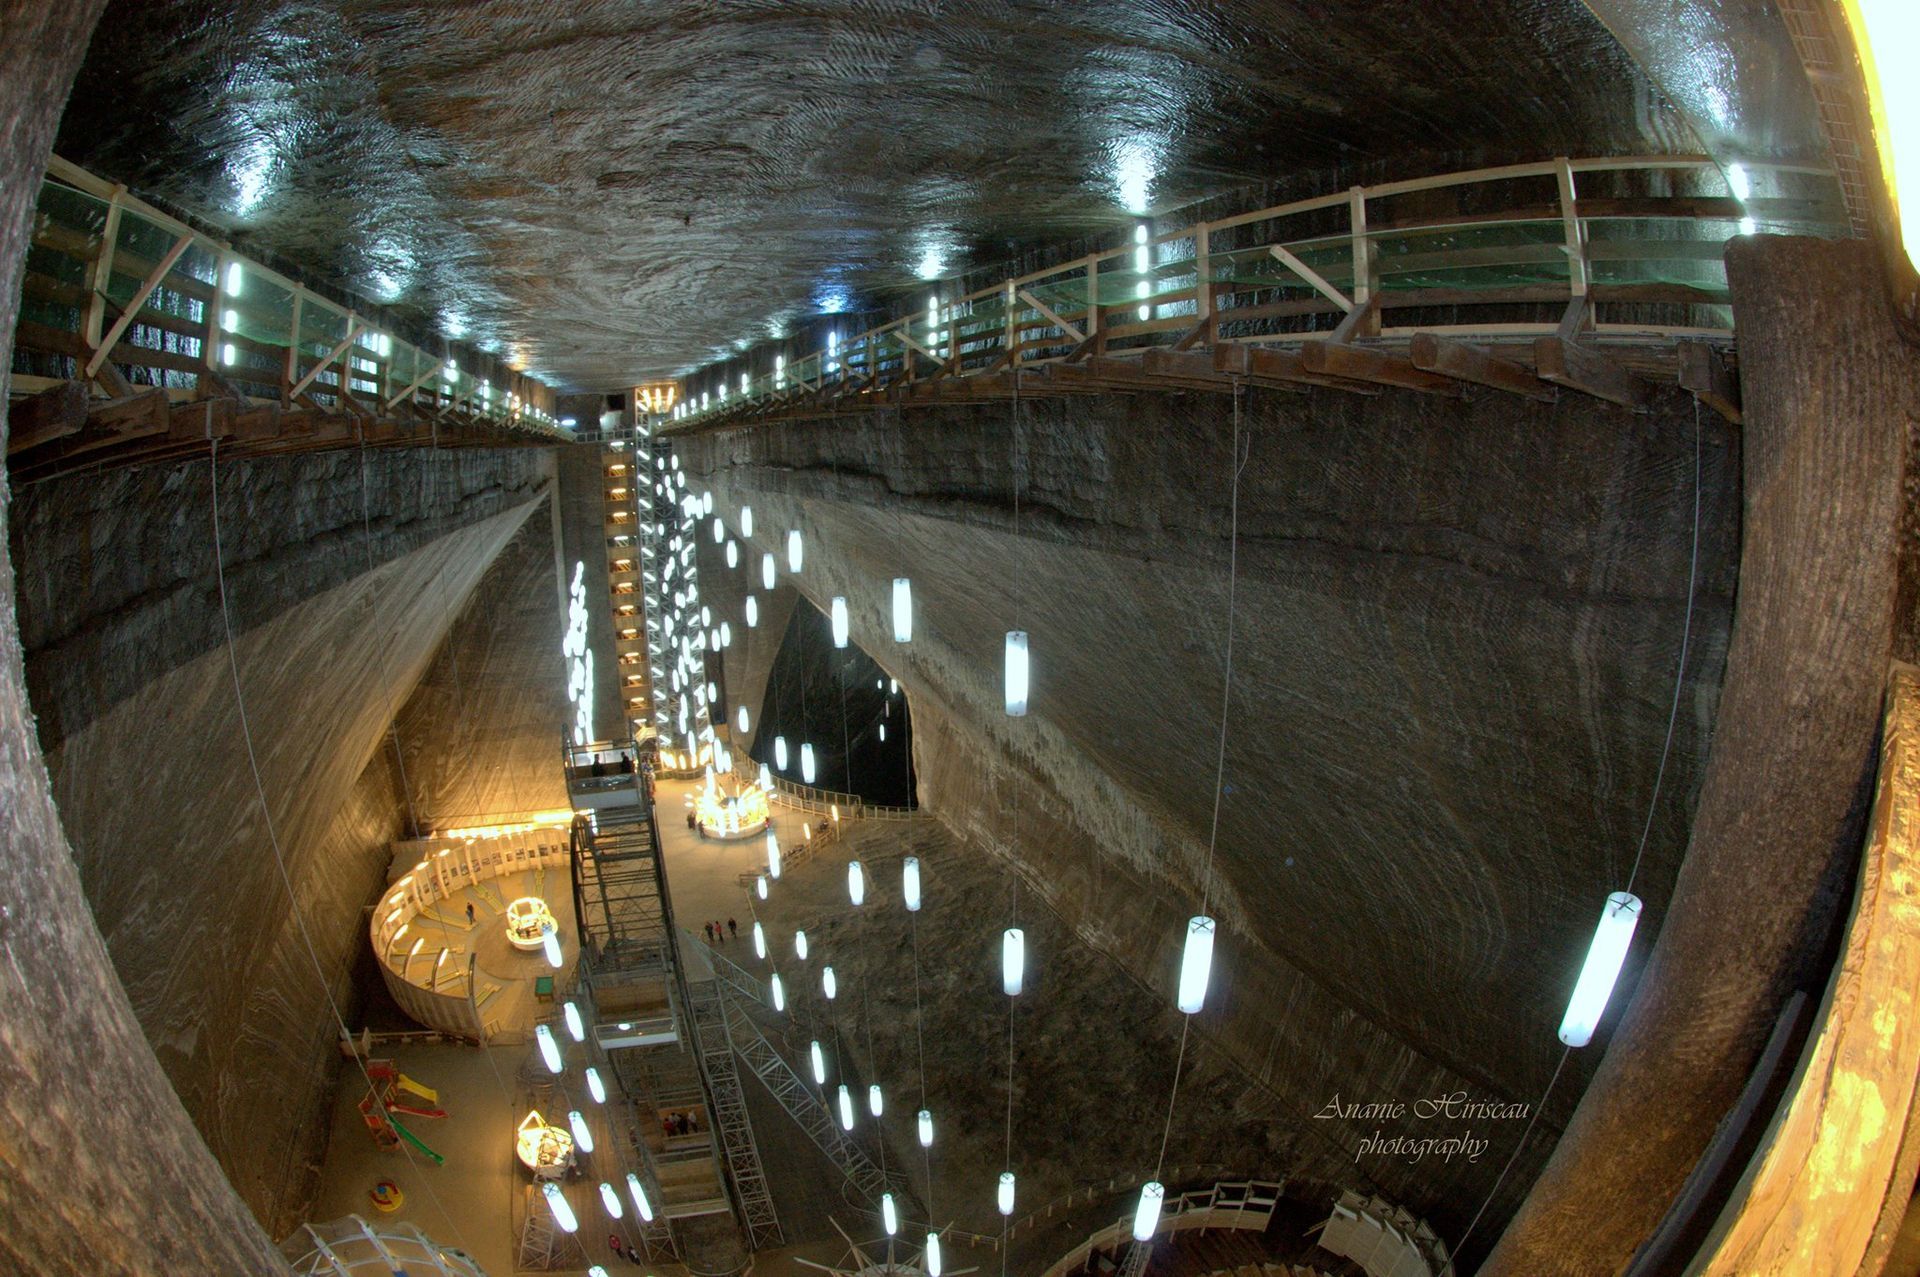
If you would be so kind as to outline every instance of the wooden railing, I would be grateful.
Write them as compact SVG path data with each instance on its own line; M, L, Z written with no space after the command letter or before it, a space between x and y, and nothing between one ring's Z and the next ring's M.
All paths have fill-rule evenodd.
M1051 367L1052 390L1135 376L1162 388L1219 389L1232 378L1368 390L1379 384L1448 393L1467 380L1540 397L1562 384L1623 401L1644 396L1630 367L1594 363L1590 343L1730 341L1733 325L1721 252L1729 237L1759 229L1846 235L1844 209L1826 200L1744 200L1712 161L1695 155L1544 161L1363 186L1171 230L1137 229L1135 240L959 295L934 284L928 306L792 359L779 347L766 347L688 378L675 422L709 422L752 412L788 412L916 385L915 402L999 392L1022 367ZM1475 343L1526 344L1526 351L1494 358ZM1793 170L1811 192L1829 185L1824 174ZM1717 392L1711 363L1689 376ZM1411 347L1405 358L1375 348Z

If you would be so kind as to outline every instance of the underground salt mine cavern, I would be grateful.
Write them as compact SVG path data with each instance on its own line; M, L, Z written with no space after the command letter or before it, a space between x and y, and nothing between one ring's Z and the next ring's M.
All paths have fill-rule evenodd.
M1920 7L1907 0L656 0L0 0L0 331L9 339L0 641L0 1277L511 1277L958 1277L1915 1277L1920 1251Z

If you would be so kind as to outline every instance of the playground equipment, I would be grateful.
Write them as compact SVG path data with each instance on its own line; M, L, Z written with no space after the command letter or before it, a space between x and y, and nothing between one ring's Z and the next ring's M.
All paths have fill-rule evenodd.
M398 1147L403 1139L439 1166L444 1164L446 1159L419 1139L396 1117L396 1113L422 1118L444 1118L448 1115L438 1104L438 1093L400 1072L391 1059L368 1059L365 1070L372 1083L372 1090L357 1106L377 1146L389 1150Z
M381 1179L369 1192L369 1197L373 1205L380 1211L390 1213L396 1211L404 1202L404 1195L393 1180Z
M537 1110L531 1110L517 1127L515 1146L517 1158L539 1179L561 1178L574 1163L574 1139L568 1129L547 1124Z

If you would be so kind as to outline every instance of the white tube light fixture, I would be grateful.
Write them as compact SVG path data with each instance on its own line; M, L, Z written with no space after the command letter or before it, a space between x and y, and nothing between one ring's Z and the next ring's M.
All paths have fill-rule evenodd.
M543 951L551 967L557 970L563 966L563 957L557 931L548 931L543 938Z
M748 628L757 628L758 610L756 596L749 594L745 597L744 611L745 623Z
M1008 631L1005 637L1005 713L1010 716L1022 716L1026 715L1029 687L1028 635L1023 631Z
M822 975L822 982L823 994L828 1001L834 1000L837 995L837 981L834 970L830 964L823 968Z
M654 1217L654 1212L639 1179L635 1173L630 1172L625 1176L630 1197L642 1221L651 1222Z
M751 537L753 533L753 512L751 506L743 506L740 511L739 520L740 532L743 537Z
M1148 1181L1142 1186L1132 1225L1132 1236L1137 1241L1149 1241L1154 1237L1164 1204L1164 1187L1159 1181Z
M1568 1047L1582 1047L1590 1042L1599 1020L1604 1013L1631 941L1641 909L1641 901L1635 895L1622 891L1609 894L1589 949L1586 960L1558 1032L1559 1039Z
M775 736L774 746L775 768L783 772L787 770L789 761L787 744L783 735Z
M753 943L757 958L764 961L767 955L763 925L757 920L753 924L752 933Z
M884 1099L881 1087L878 1083L870 1083L868 1089L868 1107L871 1116L877 1119L883 1115L884 1109Z
M786 1006L784 987L780 977L776 971L770 978L770 988L773 1006L776 1011L784 1013Z
M803 743L801 747L800 763L803 782L810 785L814 782L816 775L814 755L813 749L810 743Z
M541 1055L550 1073L557 1075L563 1071L562 1059L559 1045L548 1026L540 1023L536 1028L536 1040Z
M766 874L761 874L756 876L756 894L761 901L768 899L769 891L768 878Z
M802 534L798 529L791 529L787 535L787 550L788 570L794 574L801 573L803 561Z
M781 853L778 841L773 832L769 831L766 836L767 866L767 877L777 881L781 875Z
M831 601L831 620L834 647L843 649L848 646L849 632L849 621L847 601L844 596L834 596Z
M580 1013L575 1003L570 1000L563 1005L563 1015L569 1034L576 1043L584 1041L584 1027Z
M921 905L921 870L919 857L909 856L903 860L903 896L907 909L912 912L917 912Z
M596 1104L604 1104L606 1100L606 1091L602 1080L596 1068L588 1067L585 1071L586 1082L591 1097Z
M244 276L242 263L235 261L228 263L224 284L226 294L230 296L238 296L242 291Z
M943 1269L940 1240L938 1233L929 1231L924 1256L925 1269L928 1277L942 1277Z
M739 556L738 543L732 540L728 540L725 545L725 554L726 564L729 569L737 569L739 562Z
M1016 1187L1016 1176L1011 1170L1002 1172L999 1178L997 1197L998 1212L1005 1217L1010 1217L1014 1211Z
M801 929L796 931L794 938L794 947L799 960L804 961L808 958L809 947L805 931Z
M725 540L725 529L723 520L717 517L712 520L711 529L713 540L716 545L722 544Z
M818 1039L813 1039L810 1044L809 1052L812 1071L816 1085L824 1085L826 1081L826 1066L822 1046Z
M902 577L893 579L892 596L892 617L895 642L902 643L910 642L912 633L912 611L911 584L909 578Z
M764 552L762 558L762 584L764 589L771 591L775 587L776 579L776 569L774 555L770 552Z
M886 1232L889 1237L896 1235L898 1228L898 1220L897 1209L892 1192L882 1193L881 1202L882 1220Z
M749 711L744 704L737 707L736 720L739 732L746 733L749 729Z
M545 1181L542 1186L542 1191L555 1224L564 1232L571 1234L578 1230L578 1221L569 1203L558 1185L552 1181Z
M1197 1013L1203 1007L1208 985L1217 922L1211 917L1199 914L1190 918L1185 939L1176 1001L1179 1010L1187 1014Z
M1024 931L1019 928L1007 928L1003 934L1002 959L1003 992L1009 996L1017 996L1022 992L1025 960Z
M853 1105L848 1087L843 1083L838 1086L837 1095L837 1104L840 1124L843 1130L849 1132L853 1130L855 1115Z
M611 1218L617 1220L623 1217L624 1211L619 1195L610 1183L603 1181L598 1186L600 1198L607 1213Z
M847 874L847 886L851 904L857 907L863 904L865 892L864 872L860 861L856 859L848 861Z
M590 1129L585 1121L583 1114L578 1110L571 1110L568 1114L568 1122L573 1134L576 1145L582 1152L591 1153L594 1147L594 1143Z
M917 1112L916 1119L917 1136L920 1144L923 1148L930 1148L934 1140L934 1128L933 1117L930 1110L923 1108Z

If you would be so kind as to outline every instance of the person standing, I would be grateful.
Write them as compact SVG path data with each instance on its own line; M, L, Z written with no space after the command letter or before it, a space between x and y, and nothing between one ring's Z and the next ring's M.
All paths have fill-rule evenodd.
M714 933L711 921L704 924L705 939L710 945L714 943Z
M738 929L737 922L734 918L730 917L727 921L728 930L731 936L737 939Z

